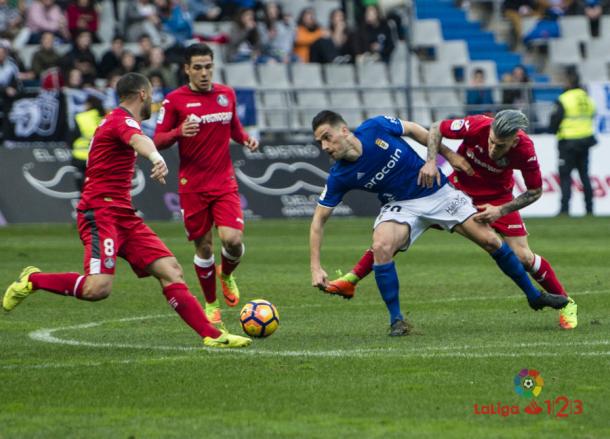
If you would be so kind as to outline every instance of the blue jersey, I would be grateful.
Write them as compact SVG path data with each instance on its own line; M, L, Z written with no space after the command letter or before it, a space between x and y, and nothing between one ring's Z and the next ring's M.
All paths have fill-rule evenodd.
M426 163L408 144L402 137L403 129L400 120L385 116L377 116L362 123L354 132L362 144L362 155L355 161L339 160L332 166L325 188L318 201L320 205L331 208L337 206L348 191L355 189L376 193L382 204L395 201L400 201L424 197L434 193L447 182L447 177L441 171L441 185L434 184L433 188L417 185L417 179L420 168Z

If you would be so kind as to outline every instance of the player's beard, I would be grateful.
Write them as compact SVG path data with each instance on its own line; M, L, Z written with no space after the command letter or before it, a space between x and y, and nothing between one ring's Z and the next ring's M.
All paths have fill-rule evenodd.
M152 113L152 98L149 98L144 101L143 106L141 110L141 114L142 120L147 120L151 117Z

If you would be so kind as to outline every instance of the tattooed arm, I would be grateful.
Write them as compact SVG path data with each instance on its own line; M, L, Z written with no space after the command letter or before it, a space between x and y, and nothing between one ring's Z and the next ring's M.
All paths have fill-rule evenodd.
M490 204L485 204L476 207L481 211L473 217L475 221L483 223L492 223L501 217L511 212L519 210L537 201L542 196L542 187L530 189L508 202L500 206L494 206Z

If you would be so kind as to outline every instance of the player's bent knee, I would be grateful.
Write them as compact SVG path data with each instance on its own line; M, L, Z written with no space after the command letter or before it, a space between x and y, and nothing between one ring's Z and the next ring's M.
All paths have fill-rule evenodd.
M376 263L380 264L381 263L387 263L391 261L393 257L394 252L391 243L387 242L383 242L374 242L372 246L372 250L374 254L374 258Z
M111 291L111 284L98 283L91 285L85 285L83 289L82 298L86 300L93 301L99 301L105 299L110 295Z
M492 253L498 250L502 245L502 241L494 232L484 235L479 242L479 244L483 249L489 253Z

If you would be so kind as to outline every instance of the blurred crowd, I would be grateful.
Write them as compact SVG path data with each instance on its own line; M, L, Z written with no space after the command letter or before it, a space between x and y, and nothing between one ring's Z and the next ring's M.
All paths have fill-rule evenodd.
M181 64L183 48L194 41L213 42L224 62L285 63L299 62L336 63L354 63L360 60L376 60L388 63L398 40L404 37L403 19L398 12L384 10L373 0L358 0L349 4L337 2L337 8L332 10L328 17L317 17L315 8L305 6L295 18L284 11L281 2L249 0L114 0L103 4L112 6L113 24L110 36L100 22L102 3L95 0L0 0L0 98L16 96L23 84L48 88L98 89L102 95L105 88L112 87L120 75L134 71L146 74L161 94L181 83ZM224 24L205 28L225 30L197 34L194 30L196 21ZM26 63L20 58L24 48L34 48L32 53ZM94 50L106 41L107 51Z

